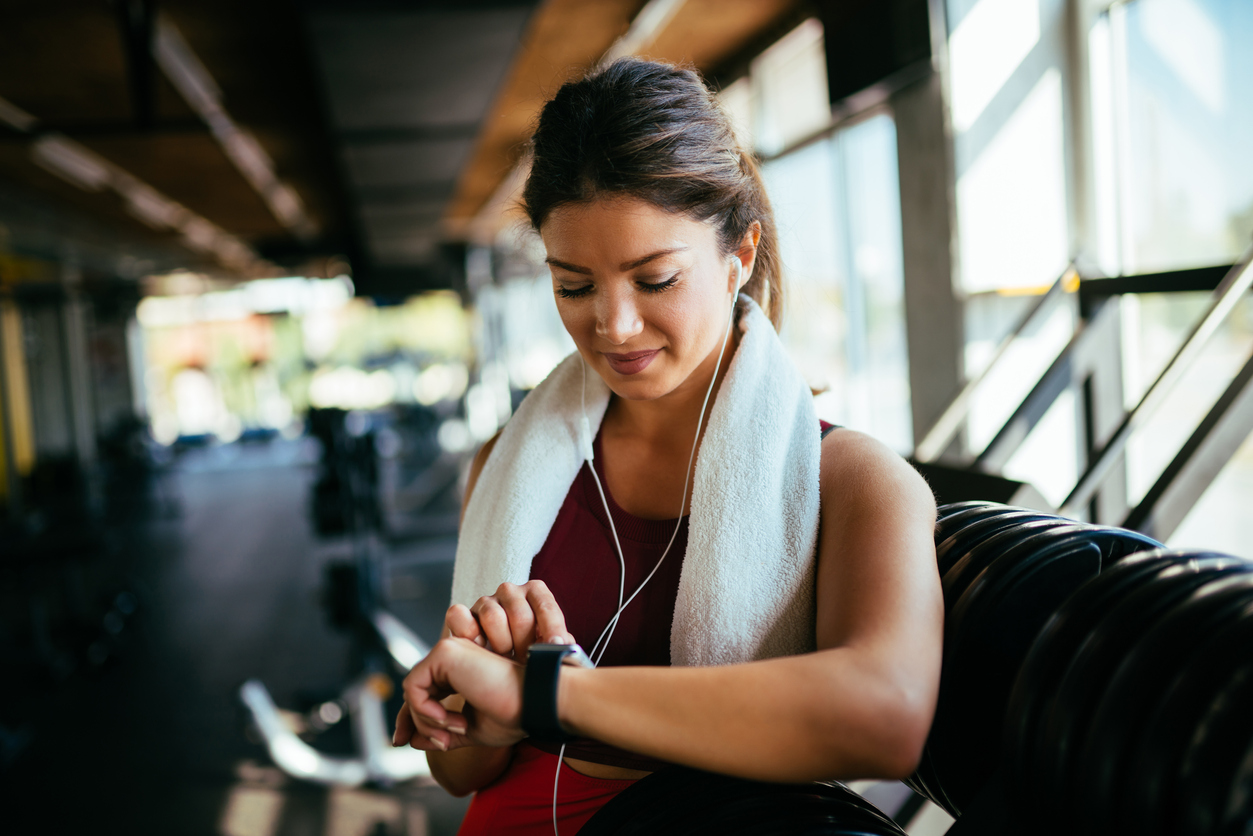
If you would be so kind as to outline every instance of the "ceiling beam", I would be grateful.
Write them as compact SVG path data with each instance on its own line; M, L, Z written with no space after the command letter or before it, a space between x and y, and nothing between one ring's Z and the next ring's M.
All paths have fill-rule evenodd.
M639 0L545 0L533 15L515 60L495 101L483 123L473 154L460 173L457 187L445 213L446 232L453 238L464 237L467 226L513 169L523 153L541 107L563 83L584 74L627 29L643 3Z
M592 4L577 0L547 0L537 11L505 83L481 131L473 156L462 170L455 193L445 213L445 232L450 238L463 240L500 224L476 216L507 211L521 180L512 174L523 155L542 106L564 82L580 77L600 61L628 54L692 66L704 72L722 66L782 20L795 15L800 0L654 0L646 5L636 0L608 0Z
M157 89L152 49L155 21L155 3L151 0L121 0L115 5L125 53L126 68L133 112L133 127L143 132L155 124Z

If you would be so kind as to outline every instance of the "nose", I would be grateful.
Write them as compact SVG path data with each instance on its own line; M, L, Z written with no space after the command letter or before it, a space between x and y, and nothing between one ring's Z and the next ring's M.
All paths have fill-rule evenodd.
M642 331L643 325L637 305L629 289L616 288L597 295L596 302L596 335L615 346L622 346Z

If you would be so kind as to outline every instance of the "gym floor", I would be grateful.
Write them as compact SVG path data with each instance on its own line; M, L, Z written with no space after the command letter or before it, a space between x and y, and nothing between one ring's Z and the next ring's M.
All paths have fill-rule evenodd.
M0 691L0 726L29 740L0 777L5 834L101 833L248 836L437 836L455 833L466 803L429 784L390 791L330 790L292 781L272 766L263 747L249 738L236 693L243 680L254 676L266 684L280 708L338 693L354 670L350 639L330 627L319 603L324 563L351 555L348 541L315 537L306 511L315 452L302 442L277 442L263 446L234 445L188 452L174 468L166 488L179 511L112 530L117 575L135 592L140 607L121 635L113 657L99 671L74 673L59 681L36 675ZM420 631L438 629L451 586L452 539L415 540L395 556L396 613ZM333 731L315 746L348 745Z

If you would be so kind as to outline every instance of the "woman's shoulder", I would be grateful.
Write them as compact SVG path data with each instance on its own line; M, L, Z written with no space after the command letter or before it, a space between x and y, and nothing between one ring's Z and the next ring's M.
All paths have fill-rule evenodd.
M905 459L885 444L869 434L842 427L826 434L821 443L820 485L824 512L833 503L843 507L869 502L893 502L910 505L924 505L934 508L934 497L927 483Z

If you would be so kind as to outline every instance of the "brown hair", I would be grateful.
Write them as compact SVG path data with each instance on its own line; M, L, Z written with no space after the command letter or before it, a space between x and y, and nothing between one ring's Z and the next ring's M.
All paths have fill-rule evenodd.
M758 166L750 153L741 148L726 113L695 71L662 63L624 57L578 81L565 83L543 109L532 142L532 168L522 195L523 206L536 231L555 207L616 195L634 197L714 225L724 254L734 253L755 221L761 229L754 272L742 291L759 303L777 330L781 319L783 296L776 227Z

